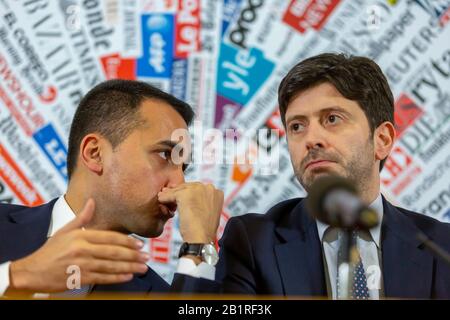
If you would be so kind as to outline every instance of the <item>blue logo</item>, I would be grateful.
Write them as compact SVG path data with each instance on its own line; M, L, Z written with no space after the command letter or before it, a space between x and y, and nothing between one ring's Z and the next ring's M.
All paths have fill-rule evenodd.
M264 58L263 51L253 48L247 49L237 49L222 42L220 49L220 53L218 69L217 92L221 95L235 102L245 105L253 96L270 75L275 67L274 63Z
M222 37L223 37L230 23L233 19L240 11L242 0L224 0L223 8L222 23Z
M171 84L170 90L171 94L177 98L181 100L185 100L186 87L187 77L187 60L183 59L174 60L172 66L172 72L170 86Z
M42 150L66 182L68 180L67 171L67 150L63 143L51 124L49 124L42 128L33 135L34 138Z
M174 16L170 14L149 14L141 16L143 55L137 61L137 76L143 77L170 78L173 57L174 35Z
M244 49L237 49L222 42L221 46L218 67L218 77L217 90L219 94L239 104L244 105L248 102L270 75L274 68L275 64L265 58L262 51L254 48Z

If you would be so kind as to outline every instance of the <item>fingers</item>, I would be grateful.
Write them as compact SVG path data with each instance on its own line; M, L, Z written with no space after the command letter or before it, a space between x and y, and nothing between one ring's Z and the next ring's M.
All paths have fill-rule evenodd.
M89 254L98 259L111 260L119 261L138 262L145 263L150 259L150 255L148 253L117 246L107 245L92 245L89 250Z
M89 272L108 274L132 274L137 273L142 274L147 273L148 267L145 263L125 262L119 261L105 260L95 259L86 264L85 269Z
M148 270L148 266L142 263L124 262L102 260L96 259L98 260L91 260L79 263L83 265L80 280L82 285L91 284L109 284L126 282L132 280L134 274L145 274Z
M200 182L188 182L190 183L185 183L181 184L176 187L172 188L166 188L168 187L163 188L161 192L158 193L158 200L165 203L168 202L175 202L177 198L175 195L181 191L192 189L202 190L206 189L212 191L216 190L216 189L213 184L207 183L209 184L205 184Z
M167 187L163 188L162 190L163 192L170 191L177 191L189 188L196 187L203 187L201 186L209 185L214 186L211 184L205 184L201 182L193 181L195 182L187 182L177 185L179 186L169 188Z
M68 223L55 234L59 234L66 233L73 230L82 228L84 226L89 223L92 218L94 214L95 208L95 203L94 201L91 197L86 203L83 209L77 216L77 217L70 222Z
M82 285L89 285L94 284L98 285L109 284L121 283L131 281L133 278L133 274L130 273L126 274L107 274L91 272L87 277L82 277L81 282Z
M223 205L224 197L224 192L222 190L218 189L217 188L215 194L217 200L219 200L217 201Z
M93 244L104 244L125 247L132 249L141 249L145 244L141 241L136 239L120 233L112 231L87 230L86 230L80 233L81 237L89 242Z
M216 189L213 184L206 184L199 182L191 182L182 184L174 188L163 188L161 192L158 193L158 201L163 204L168 204L175 203L178 205L185 206L190 204L194 201L204 200L209 199L213 199L213 211L221 211L223 206L224 198L224 194L222 190Z

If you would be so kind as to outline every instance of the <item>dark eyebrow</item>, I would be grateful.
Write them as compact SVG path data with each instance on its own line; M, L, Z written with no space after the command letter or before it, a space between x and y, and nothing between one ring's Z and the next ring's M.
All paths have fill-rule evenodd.
M344 109L344 108L337 106L333 106L331 107L325 108L320 110L319 113L324 114L322 113L327 113L333 111L338 111L343 113L347 115L347 116L351 116L351 113Z
M328 107L315 112L315 114L322 114L334 111L337 111L343 113L348 116L351 117L351 113L344 109L344 108L337 106L331 106L333 107ZM307 117L303 115L294 115L286 119L286 124L287 124L293 120L307 120Z
M287 124L294 120L306 120L307 118L306 116L300 115L292 115L294 116L290 116L287 120L286 118L286 124Z
M168 147L172 149L177 145L177 142L169 140L163 140L158 142L157 141L156 145L164 146Z

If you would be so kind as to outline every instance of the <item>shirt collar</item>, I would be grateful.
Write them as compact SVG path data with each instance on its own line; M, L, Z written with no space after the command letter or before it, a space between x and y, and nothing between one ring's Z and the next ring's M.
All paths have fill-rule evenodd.
M51 221L48 233L48 237L51 237L64 226L76 217L73 211L68 204L64 196L60 196L53 206Z
M380 247L381 224L381 223L383 216L383 203L381 193L380 193L376 199L368 206L373 209L377 212L379 220L377 221L381 222L375 227L370 229L369 231L373 240L379 249ZM320 241L322 242L324 234L330 226L320 221L316 220L318 231Z

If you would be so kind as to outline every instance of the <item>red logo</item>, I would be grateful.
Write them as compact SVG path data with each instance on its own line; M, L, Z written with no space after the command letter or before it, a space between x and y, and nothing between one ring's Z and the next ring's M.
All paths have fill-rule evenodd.
M397 146L393 148L393 149L390 155L386 161L384 165L383 171L381 173L381 182L385 187L389 187L393 193L397 196L412 182L415 177L421 173L421 168L414 163L412 157L405 152L401 147Z
M0 176L23 204L27 206L35 206L39 205L43 203L43 199L39 194L34 188L30 182L21 171L11 157L5 150L1 144L0 147Z
M156 238L149 239L149 252L151 256L151 260L155 262L161 263L165 263L165 264L169 263L170 255L170 250L172 235L172 231L173 227L172 224L172 220L168 220L165 225L163 233L160 237Z
M136 64L135 59L125 59L121 58L119 54L114 54L110 55L101 57L101 61L104 71L105 75L107 79L117 79L136 80Z
M175 58L186 58L190 53L199 51L200 45L200 0L179 0L178 11L176 15L175 36Z
M272 114L267 121L266 124L268 128L277 130L278 135L279 137L283 137L285 134L284 126L283 125L278 107Z
M381 181L385 186L389 186L392 182L412 164L412 157L407 154L403 149L397 146L398 147L394 147L390 155L387 159L384 165L382 177Z
M54 101L57 97L57 90L54 86L50 86L46 88L46 91L42 92L39 96L40 100L45 103L50 103Z
M423 110L412 100L405 94L402 94L399 98L395 103L395 111L394 116L395 122L395 126L397 133L397 137L400 137L405 130L407 128L414 123L414 121L418 118L423 114Z
M2 80L1 84L5 84L6 88L10 90L12 96L16 103L11 100L6 92L0 84L0 98L27 135L31 136L35 131L42 127L45 123L44 119L35 106L31 98L22 87L18 78L13 73L9 67L5 58L0 54L0 76Z
M322 28L327 19L331 14L340 1L340 0L292 0L283 18L283 21L301 33L305 33L307 29L312 28L318 31Z

